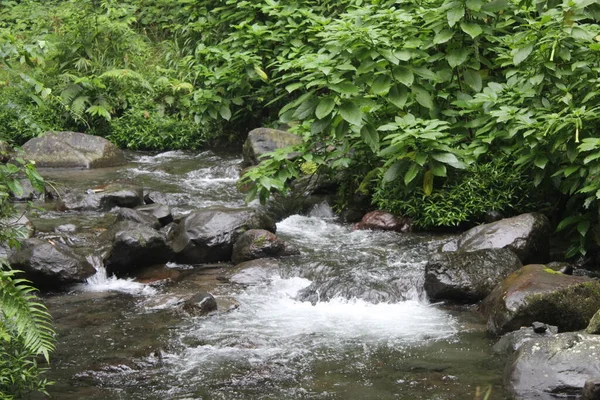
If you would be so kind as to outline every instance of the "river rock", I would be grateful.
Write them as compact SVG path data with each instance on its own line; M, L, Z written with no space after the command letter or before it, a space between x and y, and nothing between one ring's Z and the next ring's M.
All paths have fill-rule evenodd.
M485 249L472 252L451 252L437 253L431 256L425 269L425 278L424 289L431 300L449 300L462 303L474 303L484 299L494 288L497 284L513 272L522 267L520 260L513 252L507 249Z
M122 221L116 223L101 235L101 239L110 243L104 257L104 264L108 274L125 275L139 268L156 264L162 264L171 260L173 256L173 252L168 245L164 234L148 226L134 222L128 221Z
M140 212L136 209L124 208L119 208L115 211L117 221L130 221L144 225L148 226L154 229L160 229L162 226L158 219L154 216L150 214L146 213Z
M73 252L73 250L64 244L51 242L35 238L31 238L23 241L20 249L12 252L9 256L8 260L13 269L24 271L25 278L31 281L35 287L44 290L58 290L75 283L82 282L87 278L93 275L96 271L93 266L82 257Z
M375 230L395 231L404 233L406 232L410 232L412 228L412 224L409 218L394 215L384 211L371 211L363 216L360 222L354 226L354 229Z
M582 400L600 400L600 377L595 377L597 378L589 379L585 382L583 390L583 395Z
M263 155L274 151L278 149L301 144L303 142L301 137L295 135L287 132L268 128L258 128L249 132L248 137L243 146L244 165L250 166L259 164ZM292 159L296 153L292 153L287 156Z
M594 377L600 376L600 336L571 332L541 337L523 342L508 360L505 372L505 386L516 399L530 400L528 399L553 400L566 397L577 398L581 396L586 381Z
M548 261L549 253L549 237L551 233L550 221L543 215L536 213L529 213L510 218L503 219L493 223L480 225L469 230L458 237L448 242L442 246L441 251L472 251L493 248L507 248L515 253L523 264L534 263L542 263Z
M246 261L263 258L280 256L284 254L286 249L286 244L273 233L263 229L252 229L243 233L235 243L233 247L232 262L236 264Z
M147 214L157 218L161 225L161 226L165 226L174 221L173 216L169 207L165 205L158 203L153 203L151 204L147 204L135 207L135 210L141 213Z
M251 209L235 209L217 208L196 211L185 217L171 233L171 245L176 255L177 262L188 264L205 263L231 260L234 244L243 233L250 229L264 229L275 233L276 227L273 221L263 214Z
M133 208L140 205L144 204L142 187L136 185L121 183L113 183L101 188L95 189L89 189L87 192L70 190L63 194L60 201L61 203L60 209L83 211L109 211L115 207Z
M126 160L122 151L106 139L96 136L75 132L48 132L42 136L31 139L22 146L26 158L35 161L37 167L58 168L77 168L86 169L110 167L124 165Z
M560 331L568 331L584 329L594 314L600 307L600 282L586 277L566 275L552 270L542 265L527 265L511 274L488 295L481 304L480 311L488 317L488 331L495 334L500 334L511 331L538 321L558 326Z
M586 333L591 334L596 334L600 335L600 310L598 310L594 315L590 321L585 331Z
M243 262L238 264L227 273L226 280L237 285L250 286L267 283L279 268L279 264L276 259L268 258L262 258Z
M521 347L525 342L538 339L542 337L547 337L555 335L558 333L558 327L544 324L546 329L542 332L536 332L534 327L523 327L516 331L510 332L502 336L493 347L493 352L504 355L510 355Z
M217 310L217 304L215 299L213 295L209 293L199 293L184 301L181 307L183 311L191 315L196 316L201 316Z
M299 291L296 297L298 301L308 301L314 305L319 302L327 302L335 298L354 299L361 299L374 304L382 302L388 302L392 303L405 300L405 289L400 282L403 280L393 281L368 280L365 276L358 276L350 272L341 275L313 281L309 286Z

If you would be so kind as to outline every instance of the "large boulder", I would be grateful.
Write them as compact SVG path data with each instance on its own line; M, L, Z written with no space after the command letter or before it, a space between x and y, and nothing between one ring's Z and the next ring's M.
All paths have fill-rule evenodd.
M144 225L148 226L154 229L160 229L162 226L159 221L155 216L145 213L140 212L135 209L127 208L118 208L115 212L117 222L118 221L130 221Z
M472 252L453 252L437 253L431 256L425 269L425 276L424 289L431 300L449 300L461 303L474 303L484 299L494 288L497 284L513 272L522 267L520 260L513 252L507 249L485 249Z
M360 222L355 225L353 229L376 230L380 230L402 232L410 232L412 225L412 221L408 218L394 215L384 211L371 211L363 216Z
M510 275L501 283L485 298L480 307L480 311L488 317L488 331L495 334L502 334L530 324L536 321L558 326L560 331L570 331L584 329L594 314L600 307L600 282L586 277L566 275L552 270L543 265L527 265Z
M286 247L285 243L272 232L262 229L252 229L243 233L233 246L232 261L235 264L256 259L281 256L285 253Z
M273 221L265 215L253 209L236 209L216 208L196 211L186 216L170 234L172 248L175 252L177 262L190 264L205 263L231 260L234 243L246 231L252 229L264 229L275 233L276 226Z
M144 204L143 195L143 188L137 185L122 183L112 183L101 188L93 189L86 191L68 191L61 196L59 209L82 211L109 211L115 207L133 208Z
M58 168L78 168L85 169L110 167L124 165L126 160L122 151L106 139L99 137L76 132L49 132L42 136L31 139L22 146L26 158L34 160L37 167Z
M530 213L504 219L488 224L480 225L469 230L458 237L448 242L442 246L441 251L473 251L492 248L507 248L515 253L520 259L523 264L548 262L549 253L549 237L551 233L550 221L543 215L536 213Z
M249 132L248 137L243 146L243 150L244 164L248 166L259 164L263 155L267 153L272 152L278 149L301 144L302 142L302 138L293 134L283 131L267 128L258 128Z
M162 264L170 261L173 257L173 253L167 242L165 235L149 226L130 221L122 221L116 223L101 235L101 239L109 243L108 249L105 253L104 262L108 274L127 275L139 268L157 264Z
M600 376L600 336L574 333L560 333L556 335L541 336L521 343L509 359L505 371L505 386L515 399L527 400L531 399L550 400L567 397L572 398L580 398L587 380Z
M25 278L31 281L35 287L44 290L58 290L62 289L66 286L83 281L97 272L94 268L85 258L74 253L72 249L61 243L56 243L34 238L23 241L20 249L11 253L8 260L13 269L24 271Z

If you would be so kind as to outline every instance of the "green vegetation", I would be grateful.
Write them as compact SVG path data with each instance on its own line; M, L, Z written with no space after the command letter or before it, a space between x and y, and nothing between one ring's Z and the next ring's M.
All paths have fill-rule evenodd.
M49 129L78 130L105 136L124 147L135 149L197 148L209 144L239 142L250 127L287 125L304 139L298 159L288 160L282 150L245 175L241 184L251 188L248 195L265 201L274 190L286 192L297 178L315 173L339 181L341 207L348 205L356 194L369 198L374 206L410 216L421 227L454 226L479 222L488 210L510 214L541 209L561 221L557 230L574 240L569 255L583 253L593 245L598 217L600 154L600 75L600 7L595 0L276 0L248 1L86 0L70 1L0 0L5 11L0 17L0 132L16 144Z
M50 353L54 348L54 336L50 315L34 294L35 290L27 281L18 277L19 271L11 269L4 259L0 259L0 399L9 399L18 398L31 391L44 391L49 382L41 377L43 370L38 364L37 356L43 356L48 363ZM19 216L10 199L11 195L22 195L23 190L19 180L26 176L35 188L44 191L44 182L32 165L17 157L15 163L0 164L0 242L3 246L18 247L18 239L25 236L24 226L14 223Z

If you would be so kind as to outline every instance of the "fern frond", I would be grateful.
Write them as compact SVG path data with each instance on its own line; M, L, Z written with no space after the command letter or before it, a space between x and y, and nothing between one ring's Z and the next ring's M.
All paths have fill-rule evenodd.
M36 289L30 286L28 281L24 279L16 279L15 275L20 271L6 269L7 263L2 260L0 266L0 339L12 336L11 332L15 334L17 339L21 340L25 349L36 355L43 355L48 362L49 355L54 349L54 333L51 317L44 305L40 303L34 294Z

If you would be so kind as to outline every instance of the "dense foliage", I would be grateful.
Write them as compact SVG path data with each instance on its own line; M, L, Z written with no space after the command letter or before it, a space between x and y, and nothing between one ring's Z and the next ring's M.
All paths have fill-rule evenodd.
M0 257L0 399L9 399L18 398L31 391L44 391L49 382L41 377L43 370L38 364L38 356L43 356L48 363L50 353L54 348L54 336L50 315L34 294L35 290L26 280L18 277L19 271L12 270L5 260ZM0 165L0 244L5 252L7 247L18 247L18 239L25 237L25 227L18 223L20 216L10 200L11 195L22 196L21 180L26 176L36 189L43 190L43 181L32 165L17 157L14 164L10 162Z
M600 7L595 0L287 0L237 1L96 0L68 1L0 0L7 12L0 15L0 59L5 61L0 73L0 131L17 143L48 129L78 129L105 136L122 146L137 149L193 148L215 141L225 142L242 138L250 126L286 124L305 139L298 158L290 160L281 153L246 174L243 183L253 185L250 195L266 199L274 189L285 191L293 181L307 174L329 175L340 182L342 206L349 204L356 194L370 198L375 206L406 214L422 227L447 226L478 222L486 211L502 211L507 215L541 208L563 222L557 228L575 240L570 256L589 247L597 233L600 159L599 119Z

